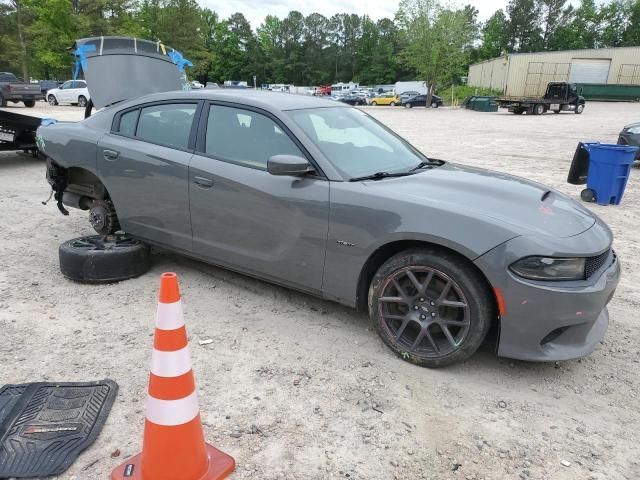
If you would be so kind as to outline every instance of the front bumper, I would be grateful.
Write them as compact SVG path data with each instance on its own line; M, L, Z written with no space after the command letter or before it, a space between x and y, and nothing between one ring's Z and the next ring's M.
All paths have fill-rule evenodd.
M498 355L511 358L532 361L560 361L582 357L591 353L605 336L609 320L606 306L612 298L620 278L620 264L613 250L603 265L587 280L571 282L539 282L521 279L507 269L509 264L525 255L517 254L528 241L522 237L518 237L500 246L479 258L475 263L488 275L493 287L499 289L504 301L505 310L500 320L500 336L498 346ZM601 249L592 251L591 256L610 248L610 240L606 241L602 231L593 233L593 229L602 230L602 225L598 222L595 226L580 235L561 240L568 245L601 244ZM567 255L572 249L568 248L551 256ZM504 267L501 276L496 269L497 264Z

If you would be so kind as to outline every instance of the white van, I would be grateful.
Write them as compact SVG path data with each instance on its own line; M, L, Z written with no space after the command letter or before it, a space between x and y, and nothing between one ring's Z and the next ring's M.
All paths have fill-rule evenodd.
M423 81L406 81L402 82L396 82L394 90L397 95L401 95L406 92L416 92L423 95L427 93L428 89L426 83Z

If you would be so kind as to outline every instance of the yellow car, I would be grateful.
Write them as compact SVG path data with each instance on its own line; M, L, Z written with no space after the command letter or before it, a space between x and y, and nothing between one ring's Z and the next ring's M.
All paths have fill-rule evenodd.
M376 106L377 105L389 105L393 106L400 105L401 101L399 96L392 92L386 92L388 93L383 93L370 99L370 105Z

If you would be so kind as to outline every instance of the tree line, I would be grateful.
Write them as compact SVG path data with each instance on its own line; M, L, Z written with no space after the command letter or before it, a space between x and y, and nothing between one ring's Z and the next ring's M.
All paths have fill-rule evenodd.
M189 75L201 81L243 80L251 83L254 74L258 83L288 83L298 85L314 85L353 81L368 85L393 83L399 80L422 79L438 87L456 83L465 75L469 64L506 53L640 45L640 0L613 0L598 5L594 0L583 0L576 8L566 0L511 0L505 9L498 10L485 22L478 21L478 10L470 4L460 8L442 5L436 0L401 0L395 17L375 20L366 15L339 13L329 17L314 12L306 16L293 10L284 18L269 15L254 29L240 11L226 18L192 0L0 0L0 71L11 71L24 78L65 80L72 75L73 60L67 50L77 38L105 35L133 36L160 41L180 51L195 64Z

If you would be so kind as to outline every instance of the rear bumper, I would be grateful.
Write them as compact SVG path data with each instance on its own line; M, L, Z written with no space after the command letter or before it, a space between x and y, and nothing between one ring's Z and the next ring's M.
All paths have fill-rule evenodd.
M6 92L8 93L3 93L3 97L7 100L12 101L16 101L43 100L44 96L41 92L27 93L16 93Z
M576 282L539 282L522 279L509 271L507 261L500 259L509 256L509 244L519 239L515 239L481 257L476 262L481 269L491 263L495 266L501 262L505 269L501 277L490 278L492 285L499 289L504 299L505 310L500 320L500 336L498 344L498 355L506 357L530 361L560 361L582 357L591 353L606 334L609 318L606 306L613 296L620 277L620 263L612 249L604 265L587 280ZM588 235L590 230L576 237Z

